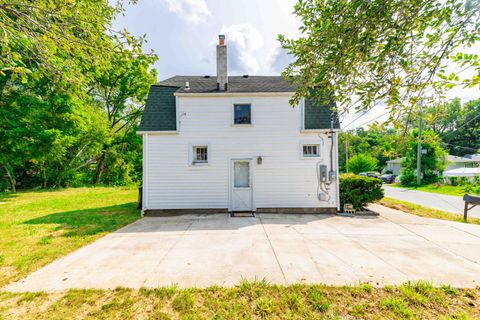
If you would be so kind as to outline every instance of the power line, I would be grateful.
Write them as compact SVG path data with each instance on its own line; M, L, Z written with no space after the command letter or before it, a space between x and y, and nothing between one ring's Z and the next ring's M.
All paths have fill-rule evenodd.
M478 114L478 115L466 122L454 130L448 133L447 134L442 136L442 139L448 136L457 131L461 128L478 118L480 117L480 114Z
M373 109L370 109L366 111L362 114L350 122L345 126L344 127L343 129L345 129L360 118L365 115Z
M364 113L360 115L346 125L342 127L345 129L359 119L367 114L378 105L382 102L380 101L379 101L369 109L364 112ZM356 104L360 102L361 102L361 100L357 100L351 107L352 107Z
M475 151L479 149L474 148L461 146L457 145L444 142L441 142L441 144L443 144L459 148L471 150Z
M359 116L342 128L345 129L359 119L368 113L380 103L381 102L377 102L373 107L369 109ZM471 67L467 66L455 74L457 75L457 76L465 71ZM434 87L430 87L422 94L425 95L429 92L435 89ZM360 102L362 100L357 100L351 107ZM359 126L362 126L372 121L374 120L372 120L369 121ZM375 120L379 118L380 117L378 117L374 119ZM390 112L386 112L384 115ZM471 122L473 120L472 118Z
M389 111L386 112L368 121L363 123L360 125L358 126L360 127L365 125L378 119L382 117L383 116L387 115L387 114L391 112Z

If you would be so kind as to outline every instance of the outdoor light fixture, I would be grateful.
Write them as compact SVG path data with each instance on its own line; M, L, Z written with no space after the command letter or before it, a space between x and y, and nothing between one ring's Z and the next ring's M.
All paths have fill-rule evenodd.
M261 156L258 156L257 159L257 165L262 165L263 160Z

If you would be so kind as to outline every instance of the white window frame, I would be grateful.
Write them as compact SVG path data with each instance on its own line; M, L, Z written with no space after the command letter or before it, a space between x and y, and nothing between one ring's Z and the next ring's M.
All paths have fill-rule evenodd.
M188 162L189 166L193 166L195 167L202 166L206 166L210 165L211 161L211 154L212 156L211 148L209 143L191 143L193 144L189 144L189 150L188 154L189 154ZM207 150L207 161L205 162L196 162L195 159L195 151L194 153L195 148L206 148Z
M319 142L303 142L301 143L300 144L300 155L302 159L317 159L317 160L321 158L321 143ZM304 152L304 147L307 146L316 146L318 154L316 155L305 155Z
M236 99L231 102L231 126L236 127L250 127L254 125L254 106L253 101L249 100ZM235 105L250 105L250 124L235 124Z

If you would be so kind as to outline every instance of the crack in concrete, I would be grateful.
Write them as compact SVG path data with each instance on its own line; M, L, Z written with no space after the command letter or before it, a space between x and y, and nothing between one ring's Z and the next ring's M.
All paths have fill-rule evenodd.
M173 249L181 240L194 223L199 221L200 220L199 217L193 221L189 223L185 229L178 237L176 241L169 247L165 253L160 259L158 263L151 269L151 272L154 272L161 264L166 258L168 255ZM149 280L147 277L146 279L142 281L142 285L146 285L144 284Z
M306 248L311 261L312 261L317 271L322 278L325 283L325 277L319 268L316 260L311 252L310 248L309 243L305 238L303 234L295 228L295 226L290 227L298 234L299 234L301 238L304 243L305 247Z
M263 220L262 220L260 215L258 215L258 218L262 226L262 228L267 239L271 248L277 263L279 267L283 277L285 284L288 284L288 282L284 271L280 263L276 252L272 244L264 225Z

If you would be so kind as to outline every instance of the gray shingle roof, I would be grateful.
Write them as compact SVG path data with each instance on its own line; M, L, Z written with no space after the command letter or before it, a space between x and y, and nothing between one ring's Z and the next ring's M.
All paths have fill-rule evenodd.
M229 76L228 81L227 92L241 93L248 92L294 92L296 88L287 83L289 82L280 76ZM180 88L177 92L186 93L203 93L218 92L217 87L217 81L216 76L174 76L174 77L164 80L156 84L162 86L175 86ZM189 82L190 90L185 90L185 86L186 82Z
M176 100L174 94L177 91L178 87L155 86L151 86L139 127L138 131L176 131Z
M174 77L161 81L151 87L138 131L172 131L176 130L176 104L175 93L209 93L218 92L216 78L215 76L208 77L202 76L174 76ZM286 92L295 92L295 87L290 85L287 80L279 76L229 76L227 92L232 93ZM311 99L307 98L305 104L305 129L330 129L331 125L331 109L335 104L333 103L327 104L319 102L315 99ZM189 82L190 90L185 90L185 82ZM337 118L334 124L334 128L339 128L339 123Z
M332 109L336 107L335 102L325 103L326 102L315 98L311 98L307 97L305 100L304 111L304 127L306 130L325 129L330 129L332 126ZM338 116L335 115L333 126L334 129L339 129L340 127Z

